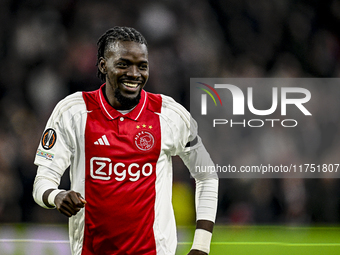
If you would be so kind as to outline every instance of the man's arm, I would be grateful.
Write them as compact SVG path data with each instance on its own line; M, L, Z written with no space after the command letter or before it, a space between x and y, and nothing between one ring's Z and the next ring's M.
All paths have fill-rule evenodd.
M82 197L80 193L71 190L67 191L63 191L52 189L47 189L43 194L43 201L46 206L50 208L57 208L58 211L68 217L70 217L77 214L85 205L87 203L85 199ZM55 191L59 191L54 197L52 193ZM48 202L50 201L48 200L52 201L54 202ZM48 196L52 196L52 198L50 197Z
M167 123L169 136L172 141L173 146L170 153L172 156L179 155L189 170L196 183L196 222L197 222L193 246L189 254L192 255L201 255L209 253L211 238L217 210L218 180L217 172L201 171L198 170L202 168L214 169L215 166L198 135L198 129L197 124L188 111L182 106L169 97L162 95L164 109L161 116Z
M59 212L69 217L76 214L86 203L85 199L81 195L81 194L71 190L67 191L58 189L60 182L61 174L54 170L43 166L39 166L38 169L33 188L33 196L35 201L42 207L50 209L57 208Z
M199 169L203 166L207 167L209 170L208 166L214 167L214 164L198 136L196 141L187 144L185 152L180 154L180 156L185 164L189 169L196 182L196 193L195 197L196 203L196 227L194 239L192 247L188 255L204 255L209 254L212 235L217 208L218 184L218 177L216 172L202 171L196 171L196 166L200 166Z
M198 255L209 254L211 241L215 218L217 207L218 180L218 179L213 178L211 178L200 180L196 179L196 213L197 217L196 228L192 247L188 255Z
M196 229L203 229L208 231L212 233L213 232L214 222L207 220L198 220L196 223Z
M209 235L208 236L209 239L210 234L208 233L212 233L214 225L214 222L206 220L198 220L196 223L196 230L199 229L210 232L205 234ZM196 248L193 246L188 254L189 255L206 255L209 254L205 252L197 249L193 249ZM195 237L197 240L197 236L195 232ZM209 244L210 246L210 241ZM198 246L197 248L199 248ZM201 247L200 249L202 249Z

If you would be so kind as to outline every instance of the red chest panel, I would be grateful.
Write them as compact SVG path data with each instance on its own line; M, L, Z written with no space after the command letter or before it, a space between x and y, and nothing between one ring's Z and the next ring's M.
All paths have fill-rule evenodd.
M137 119L132 119L137 113L122 115L112 109L109 115L114 118L109 118L103 108L99 99L101 91L83 94L88 110L85 134L85 160L86 164L85 185L85 197L88 203L85 208L85 229L83 255L94 254L156 254L154 237L153 232L156 172L156 164L160 153L161 143L161 136L159 116L148 109L149 104L157 100L157 96L150 101L144 92L140 104L144 103L142 108L137 106L133 111L138 110ZM109 108L108 104L103 107ZM159 106L161 101L159 96Z

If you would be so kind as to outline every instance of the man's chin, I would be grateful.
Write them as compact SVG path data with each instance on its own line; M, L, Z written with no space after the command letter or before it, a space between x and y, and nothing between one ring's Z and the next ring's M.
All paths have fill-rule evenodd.
M115 96L117 100L120 104L122 109L130 109L138 104L140 100L141 96L141 91L140 89L138 93L135 97L134 95L125 96L121 93L120 89L116 88L115 91Z

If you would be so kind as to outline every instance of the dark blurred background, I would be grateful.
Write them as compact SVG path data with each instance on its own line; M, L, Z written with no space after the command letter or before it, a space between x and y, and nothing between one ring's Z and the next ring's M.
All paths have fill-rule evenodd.
M142 1L36 0L1 0L0 7L0 223L65 223L67 219L54 210L46 211L34 203L31 193L37 166L33 165L35 153L46 122L56 103L65 96L76 91L97 89L102 83L96 76L96 40L108 29L114 26L131 26L143 33L149 43L150 76L146 89L152 92L169 95L189 109L189 86L191 77L339 77L340 71L340 29L340 0L181 0ZM220 196L217 222L235 224L340 224L340 184L338 179L222 179L220 183ZM195 185L179 159L175 158L174 192L175 206L182 211L184 203L175 196L187 192L189 202ZM332 142L336 137L339 116L334 116L334 124L327 127L330 135L326 141ZM184 224L192 221L192 210L180 212L189 215L190 220L178 220ZM61 187L69 186L66 174ZM247 144L247 139L231 142ZM318 135L316 130L312 135Z

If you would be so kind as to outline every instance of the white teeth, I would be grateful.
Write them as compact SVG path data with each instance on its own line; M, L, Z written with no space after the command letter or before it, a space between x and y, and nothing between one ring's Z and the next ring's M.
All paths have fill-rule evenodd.
M123 83L125 86L130 87L136 88L138 85L139 84L127 83Z

